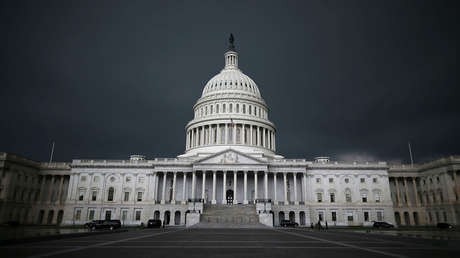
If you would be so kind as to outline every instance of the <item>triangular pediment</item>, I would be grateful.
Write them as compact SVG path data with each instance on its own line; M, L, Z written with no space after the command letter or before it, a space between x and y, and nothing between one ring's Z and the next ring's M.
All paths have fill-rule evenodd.
M244 153L231 149L228 149L223 151L204 158L199 160L194 163L197 164L265 164L266 162L262 160L253 157Z

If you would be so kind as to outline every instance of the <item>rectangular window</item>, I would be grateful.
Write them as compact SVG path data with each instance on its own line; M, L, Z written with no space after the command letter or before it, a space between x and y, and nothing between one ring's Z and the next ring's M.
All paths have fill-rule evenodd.
M322 193L317 193L317 200L318 202L322 202Z
M94 219L95 211L96 210L89 210L88 220L93 220Z
M364 221L367 222L369 221L369 212L364 212Z
M97 191L92 191L92 201L96 201L97 199Z
M142 201L142 198L143 192L138 192L137 199L137 201Z
M337 220L337 216L336 212L333 212L331 213L332 221L336 222Z
M78 221L80 220L81 216L81 210L76 210L75 216L75 220Z
M335 194L334 193L330 193L330 202L333 203L335 202Z
M381 198L380 199L380 194L378 193L376 193L375 198L375 202L378 203L379 203Z
M135 219L136 221L140 221L141 219L141 210L136 210L135 215Z
M320 178L316 178L316 183L320 183Z
M362 202L365 203L367 202L367 197L368 196L364 195L362 197Z
M353 221L353 215L348 215L347 218L348 221Z
M377 221L383 221L383 212L381 211L377 211Z
M128 211L127 210L123 210L122 213L122 217L121 215L122 221L128 220L127 219Z
M373 183L377 183L377 178L373 178Z
M361 178L360 181L361 183L365 183L365 178Z
M83 201L84 199L84 193L85 195L84 191L80 191L79 194L79 201Z
M124 201L129 201L129 192L124 192Z
M333 178L329 178L329 183L333 183Z

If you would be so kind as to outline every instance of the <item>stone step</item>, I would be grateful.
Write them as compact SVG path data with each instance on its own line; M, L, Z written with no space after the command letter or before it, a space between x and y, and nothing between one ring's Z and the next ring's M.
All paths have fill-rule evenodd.
M247 227L264 227L259 222L259 217L256 211L256 208L254 204L243 205L239 204L231 205L219 204L213 205L205 204L203 208L203 213L200 218L199 227L209 227L213 228L220 227L238 227L242 228Z

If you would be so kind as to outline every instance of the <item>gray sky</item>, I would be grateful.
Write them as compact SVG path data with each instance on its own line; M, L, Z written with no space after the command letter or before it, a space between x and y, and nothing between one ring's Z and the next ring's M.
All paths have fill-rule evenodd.
M64 1L2 1L0 11L2 39L0 43L0 104L2 119L0 126L0 150L44 161L48 159L52 140L56 141L55 160L63 161L80 158L123 159L132 154L143 154L149 157L174 157L183 153L185 148L184 126L193 116L192 108L207 81L222 69L229 32L233 33L242 71L254 79L271 110L268 118L277 125L277 152L288 158L312 158L316 156L330 156L335 160L383 160L393 162L409 162L407 142L411 141L416 162L421 162L447 155L460 154L459 88L457 78L459 8L456 1L364 1Z

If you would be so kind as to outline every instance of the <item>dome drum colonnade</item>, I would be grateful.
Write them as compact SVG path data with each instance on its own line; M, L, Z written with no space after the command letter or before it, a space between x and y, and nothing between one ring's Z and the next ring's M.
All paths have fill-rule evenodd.
M270 156L275 155L276 147L276 143L275 139L276 129L274 124L268 120L268 107L262 98L259 90L255 82L238 68L238 53L235 51L232 40L229 50L225 54L225 66L220 73L213 77L205 86L201 97L194 106L194 119L187 124L186 129L186 152L183 156L191 156L200 153L215 153L222 149L218 147L231 146L236 146L238 150L248 153L253 153L262 152Z

